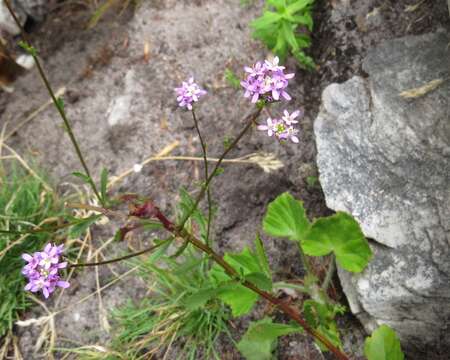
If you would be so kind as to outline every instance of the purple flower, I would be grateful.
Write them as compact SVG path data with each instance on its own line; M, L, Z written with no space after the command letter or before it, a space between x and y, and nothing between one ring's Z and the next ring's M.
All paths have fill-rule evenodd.
M281 119L277 119L267 118L266 124L258 125L256 129L263 131L267 131L268 136L274 136L280 141L288 139L295 143L299 142L297 135L299 130L294 128L293 124L299 123L296 119L300 114L300 110L295 111L291 114L286 110L284 110L284 115Z
M283 66L279 66L279 59L278 57L274 57L272 61L268 60L265 60L265 65L268 70L276 72L281 71L282 71L286 68Z
M301 111L299 110L294 111L292 114L288 114L290 113L286 110L284 110L283 113L284 114L282 118L282 119L286 124L286 125L290 126L290 125L298 123L298 122L299 121L295 120L300 114L301 116Z
M199 87L194 81L193 76L187 81L182 82L182 86L178 88L174 88L177 94L177 100L180 107L185 107L190 110L192 110L192 104L198 101L200 97L204 96L207 92Z
M268 135L270 137L277 133L277 130L279 125L281 121L276 119L268 118L266 122L268 124L266 125L258 125L258 130L267 131Z
M60 252L57 246L53 246L49 243L40 254L40 258L39 265L45 269L49 270L51 266L57 264L59 261L59 256Z
M275 57L272 61L267 60L263 63L257 62L252 68L248 67L243 68L248 74L245 80L240 83L245 90L244 96L251 99L252 103L256 103L261 98L267 101L278 101L282 97L287 100L291 100L291 96L285 90L288 85L288 81L294 77L294 73L288 74L284 73L285 66L278 66L279 58Z
M299 131L292 126L288 126L290 127L285 127L284 131L280 132L278 136L279 139L282 140L290 139L292 142L297 143L299 142L299 140L297 136L296 136Z
M25 290L33 292L42 291L45 298L49 297L51 293L55 291L56 287L66 288L70 286L68 282L60 279L59 270L67 267L67 262L60 262L60 257L65 249L63 245L58 246L49 244L47 244L42 252L36 252L32 255L28 254L22 254L22 257L27 263L22 270L22 274L27 277L29 283L25 286Z

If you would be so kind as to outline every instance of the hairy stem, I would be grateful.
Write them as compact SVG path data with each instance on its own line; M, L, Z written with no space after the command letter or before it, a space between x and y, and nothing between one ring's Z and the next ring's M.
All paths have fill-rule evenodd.
M256 293L279 309L297 323L308 333L324 345L335 355L337 359L344 360L349 360L348 356L330 342L327 338L310 326L308 324L301 316L297 309L293 307L269 293L260 289L252 283L246 280L240 280L242 285ZM218 254L211 248L184 229L177 227L157 208L153 206L152 213L163 225L171 233L186 240L194 246L208 255L218 264L222 267L229 276L234 279L240 279L239 273Z
M205 187L208 180L208 173L209 173L208 169L207 148L200 131L197 118L194 109L192 109L192 114L194 122L195 127L201 143L203 159L204 163L204 177ZM208 210L207 231L205 241L207 245L210 245L210 241L209 241L211 225L212 215L212 203L210 187L208 185L206 190L207 194L207 202Z
M314 275L314 272L310 263L301 246L300 241L298 245L301 260L306 271L307 275Z
M48 79L45 74L38 58L35 53L30 53L34 60L40 76L44 83L47 90L50 95L52 100L60 115L62 119L70 139L75 150L79 160L85 172L89 179L89 183L95 195L98 199L102 205L105 205L103 200L99 193L95 184L92 178L88 167L85 161L83 156L79 145L76 139L69 121L62 106L58 101ZM9 12L13 18L20 30L23 41L29 46L32 47L32 45L27 35L23 29L21 25L19 20L11 7L10 0L3 0Z
M151 252L155 250L165 244L173 240L173 238L170 238L150 247L144 249L138 252L131 253L124 256L112 259L99 262L87 263L83 263L69 264L67 268L84 267L97 266L109 264L122 261L128 259L147 253Z
M324 280L321 287L324 292L326 293L331 282L336 268L335 265L335 256L333 255L331 255L331 260L328 266L327 272Z
M194 204L190 210L180 222L179 227L181 229L183 229L186 222L197 208L199 203L203 198L211 182L215 176L222 162L229 152L234 148L247 132L251 127L260 114L263 108L258 106L257 110L248 116L244 117L249 120L246 125L237 136L232 143L228 146L220 157L212 171L209 175L195 201Z

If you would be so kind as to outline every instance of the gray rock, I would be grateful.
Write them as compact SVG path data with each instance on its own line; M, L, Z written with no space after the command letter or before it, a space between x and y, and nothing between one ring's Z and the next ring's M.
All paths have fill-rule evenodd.
M39 21L43 19L46 14L54 3L54 0L10 0L13 10L21 22L22 26L25 23L27 16ZM0 30L6 31L12 35L17 35L21 32L14 20L10 14L6 6L3 1L0 1Z
M382 323L386 323L398 332L407 350L414 352L412 358L429 359L438 349L450 348L450 338L446 336L450 322L450 86L450 58L449 39L445 32L414 37L407 37L389 41L370 51L364 62L364 70L369 74L369 78L354 77L343 84L332 84L324 90L322 107L314 126L317 141L319 174L328 206L333 209L347 211L357 218L366 236L375 240L370 242L375 255L368 267L362 274L354 275L339 269L339 275L352 311L360 318L369 332ZM437 79L444 80L438 87L417 98L406 98L399 95L406 90L419 89Z

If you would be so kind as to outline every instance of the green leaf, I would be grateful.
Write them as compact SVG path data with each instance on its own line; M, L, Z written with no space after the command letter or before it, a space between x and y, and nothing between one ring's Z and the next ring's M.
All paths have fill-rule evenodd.
M218 297L224 302L231 307L233 317L239 317L249 313L258 299L259 295L245 287L237 282L231 282L220 287L218 291Z
M81 179L84 182L88 184L91 184L91 178L87 175L83 173L79 172L73 172L72 175L77 177Z
M394 330L392 330L388 325L382 325L372 333L372 336L366 338L365 343L364 349L364 353L368 360L404 360L404 355L401 349L401 345L399 340Z
M56 105L61 112L65 112L65 105L64 101L62 97L58 97L56 100Z
M332 216L316 220L307 235L301 242L301 246L303 250L307 255L316 256L324 256L334 251L337 263L343 268L352 272L360 272L365 268L372 256L371 250L361 230L357 221L349 214L343 212L339 212Z
M278 337L302 331L301 327L286 324L272 323L271 318L265 318L255 322L251 322L247 331L238 344L237 347L244 357L248 360L272 360L272 352L275 348Z
M77 219L77 222L72 226L70 228L68 232L68 237L71 239L78 238L82 236L92 224L93 224L104 215L100 214L97 214L99 215L93 215L89 217L81 219Z
M268 259L265 250L264 246L260 237L258 233L255 238L255 253L259 263L260 267L264 272L267 277L271 279L272 275Z
M334 319L336 314L342 313L342 307L339 305L335 305L328 303L322 303L312 300L306 300L303 305L303 314L308 324L319 332L329 340L332 344L341 349L342 349L342 342L341 344L338 328ZM328 348L319 341L315 341L323 352L328 351Z
M243 275L247 275L251 273L259 272L262 270L258 261L258 259L251 251L247 246L239 253L225 253L224 260L230 264L238 273Z
M108 175L108 170L105 168L104 167L101 173L101 188L100 186L101 192L101 197L104 202L106 202L107 198L107 193Z
M246 246L239 254L226 253L224 259L228 264L234 268L242 279L232 279L218 264L214 264L210 270L209 275L220 289L218 297L232 308L233 316L241 316L248 313L252 308L260 296L238 282L243 279L250 282L263 290L270 291L272 288L272 281L270 276L266 276L257 256Z
M259 288L265 291L271 291L272 289L272 282L270 278L269 278L264 274L259 272L255 272L244 276L245 280L246 280L257 286Z
M141 220L139 223L142 230L147 231L153 231L162 229L165 227L158 221L154 220L150 220L144 219L146 220Z
M285 0L267 0L267 4L272 6L279 12L284 12L285 10Z
M262 16L256 19L250 23L250 27L256 30L261 29L265 29L269 26L277 22L282 18L280 14L269 11L265 11Z
M306 13L303 15L292 16L292 21L298 24L305 25L309 31L312 31L313 29L313 19L310 13Z
M263 222L263 228L266 233L272 236L279 237L286 237L293 241L301 241L309 231L310 224L305 214L305 211L302 202L294 199L288 192L282 194L269 204L267 212Z
M288 44L284 36L282 31L279 31L276 39L276 43L272 50L280 59L282 63L285 59L287 55L288 51Z
M187 310L194 310L203 307L209 301L216 297L219 291L219 289L213 288L208 288L204 289L201 289L185 298L183 302Z
M259 295L245 287L237 281L231 279L218 264L214 264L209 272L212 282L216 284L218 291L217 296L231 308L233 317L238 317L246 314L251 310L258 299Z
M296 0L293 4L289 5L286 9L286 12L291 15L293 15L298 12L304 10L306 10L310 4L311 5L314 1L315 0Z
M34 57L38 56L37 55L37 50L32 46L27 43L28 42L23 41L19 41L18 45L24 49L28 54Z
M185 188L180 188L180 197L181 199L179 205L179 219L182 219L190 212L194 205L194 200L189 193ZM203 213L198 208L192 213L191 218L198 225L201 238L205 241L206 236L207 232L207 220Z
M316 68L316 66L312 58L308 56L302 51L299 50L294 52L293 53L294 56L300 64L301 65L307 69L311 70L315 70Z
M296 37L297 44L299 45L299 48L306 48L311 46L311 39L309 35L305 34L297 34Z
M290 46L292 51L298 50L299 49L294 32L295 28L292 24L287 21L283 21L282 24L282 29L283 35L286 40Z

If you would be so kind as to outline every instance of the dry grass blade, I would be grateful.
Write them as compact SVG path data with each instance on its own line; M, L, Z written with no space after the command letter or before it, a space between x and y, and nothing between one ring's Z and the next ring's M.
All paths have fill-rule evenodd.
M56 340L56 328L54 319L55 313L52 313L48 308L45 303L40 300L32 295L28 295L28 297L43 308L48 315L48 320L45 324L36 342L34 349L34 353L37 354L42 347L45 342L49 342L45 353L47 359L54 359L53 354L53 350L55 346ZM50 335L48 339L48 334Z
M97 291L98 299L98 304L99 314L98 312L100 326L105 332L109 334L110 332L111 327L108 320L107 312L105 308L103 303L103 299L101 294L99 274L99 266L95 267L95 274ZM98 256L95 256L95 261L97 262L99 261Z
M422 0L417 3L412 5L410 5L406 6L404 11L407 12L413 12L417 10L424 2L425 4L425 0Z
M10 131L8 133L4 138L3 141L7 141L13 135L18 132L18 130L28 123L32 121L38 115L42 112L48 107L54 103L51 99L45 103L35 110L30 114L21 122L15 127ZM55 96L59 97L63 95L66 91L66 87L62 87L56 91Z
M26 162L16 151L6 144L2 142L2 146L6 148L17 160L29 173L41 182L45 189L49 192L53 192L52 188L34 171L31 168Z
M141 164L145 165L149 162L163 157L171 153L175 148L179 146L179 141L174 141L174 142L168 145L161 150L158 154L147 159ZM107 188L109 189L115 185L134 172L134 170L133 169L129 169L118 176L113 178L112 179L108 184Z
M406 90L400 93L399 95L404 98L411 99L418 98L423 96L431 92L437 88L444 83L444 82L449 79L435 79L419 87Z
M7 357L10 342L11 342L12 335L10 332L5 336L4 341L2 346L0 349L0 360L6 359L6 355Z
M16 360L24 360L24 359L21 353L17 338L16 336L13 336L13 340L14 358Z
M137 270L140 266L136 266L122 274L97 290L84 297L78 301L74 303L70 304L63 308L53 313L53 315L56 315L65 311L73 307L82 303L92 297L96 295L98 291L102 291L110 287L117 282L123 279L123 278Z

